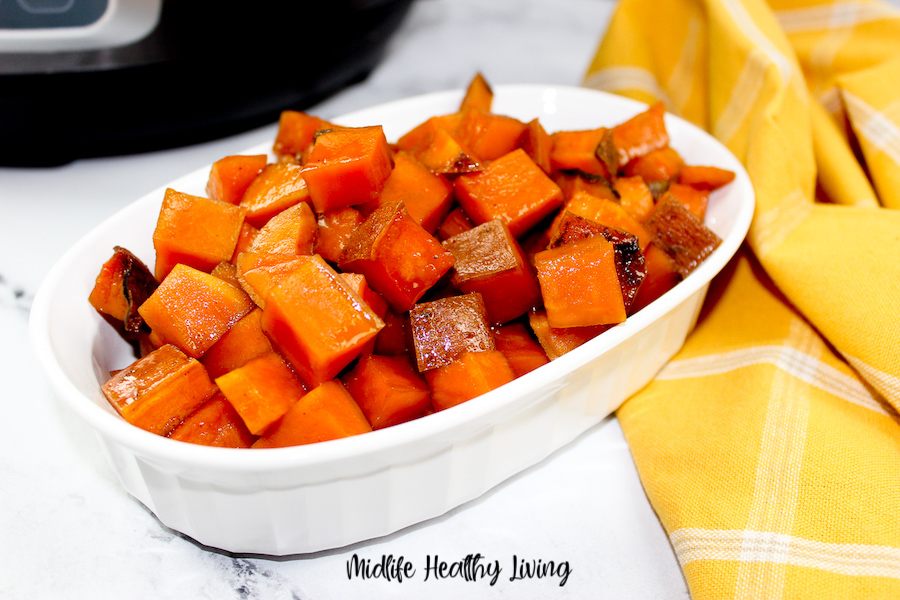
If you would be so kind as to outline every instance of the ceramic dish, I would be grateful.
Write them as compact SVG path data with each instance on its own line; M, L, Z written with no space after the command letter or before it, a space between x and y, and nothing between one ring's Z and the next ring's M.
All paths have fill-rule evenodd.
M262 450L235 450L190 445L159 437L125 423L101 395L98 388L110 370L124 367L132 361L129 348L86 301L99 268L117 244L128 248L153 267L152 233L164 192L161 188L125 208L101 224L66 253L49 273L34 300L30 324L33 346L54 392L95 430L112 467L126 490L150 509L163 524L209 546L237 553L294 554L333 548L388 534L441 514L479 496L506 479L540 461L612 413L622 401L647 383L679 348L696 321L709 282L737 250L748 229L754 206L753 189L740 163L716 140L683 120L666 115L672 144L690 164L721 166L736 172L736 180L710 198L707 223L724 241L708 259L674 289L626 321L557 360L472 401L422 419L359 436L300 447ZM616 124L645 109L644 105L616 96L580 88L516 85L495 87L494 111L528 121L537 116L548 131L591 128ZM461 90L406 99L332 119L347 126L382 124L390 141L431 116L452 112L460 105ZM165 186L202 196L209 171L205 167ZM234 151L266 153L269 146Z

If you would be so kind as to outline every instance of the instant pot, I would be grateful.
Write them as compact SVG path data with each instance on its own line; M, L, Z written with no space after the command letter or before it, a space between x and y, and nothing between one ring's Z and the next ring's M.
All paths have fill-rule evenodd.
M0 0L0 164L8 166L42 166L64 163L77 158L114 155L162 149L214 139L275 121L282 109L302 109L365 77L380 60L387 42L407 12L412 0L353 0L224 2L208 0Z

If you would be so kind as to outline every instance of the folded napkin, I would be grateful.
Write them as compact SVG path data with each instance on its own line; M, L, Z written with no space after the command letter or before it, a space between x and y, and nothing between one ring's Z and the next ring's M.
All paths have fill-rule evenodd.
M701 126L729 147L746 167L757 193L757 207L746 245L712 285L697 326L683 348L652 382L617 412L647 494L669 536L694 598L900 598L900 301L900 11L876 1L764 0L621 0L585 78L585 85L648 101L664 100L669 110Z

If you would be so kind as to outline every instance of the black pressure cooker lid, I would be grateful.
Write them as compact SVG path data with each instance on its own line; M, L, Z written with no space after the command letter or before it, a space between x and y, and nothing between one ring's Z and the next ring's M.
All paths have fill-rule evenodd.
M265 0L250 5L204 0L163 0L158 23L147 37L125 46L77 51L0 53L0 165L39 166L64 163L74 159L157 150L214 139L275 121L282 109L304 109L368 75L382 57L388 40L401 22L413 0L339 0L276 2Z

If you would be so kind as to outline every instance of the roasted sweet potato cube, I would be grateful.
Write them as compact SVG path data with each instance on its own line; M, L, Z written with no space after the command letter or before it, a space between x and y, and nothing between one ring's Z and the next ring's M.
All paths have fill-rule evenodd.
M597 150L602 144L607 133L608 129L603 126L595 129L583 130L570 130L558 131L551 134L550 166L552 171L575 170L604 177L608 179L616 175L615 171L611 172L598 155Z
M458 234L473 228L475 226L466 214L464 209L459 205L450 211L439 227L437 232L437 236L439 240L443 241Z
M312 145L316 132L333 128L334 125L320 118L301 111L285 110L280 114L278 130L273 146L273 152L280 157L292 160L300 164L304 162Z
M619 323L626 319L626 311L615 263L615 253L613 245L602 236L595 236L590 238L536 253L534 259L544 303L551 327L579 327Z
M585 192L577 192L571 199L566 202L564 211L560 211L549 228L551 238L561 219L566 210L594 222L624 230L636 236L642 250L650 242L651 236L647 228L633 217L619 204L605 198L599 198Z
M293 258L299 255L308 255L313 253L317 228L317 220L308 203L302 202L280 212L266 223L258 232L249 247L249 251L265 257L265 262L270 264Z
M686 165L681 170L678 177L678 182L682 184L691 186L698 189L710 191L718 189L733 181L735 177L735 172L718 167L708 166Z
M412 341L418 370L424 372L450 363L458 356L465 352L481 352L495 349L495 343L490 328L483 300L477 292L418 304L409 312Z
M199 358L231 327L254 308L253 300L242 290L214 276L179 263L160 284L154 292L138 309L147 324L162 343L172 343L193 358Z
M217 391L215 386L201 363L170 344L165 344L115 374L100 387L104 396L126 421L150 432L165 436Z
M477 224L499 219L505 222L517 239L563 203L562 190L534 162L523 149L518 148L494 161L482 171L459 176L455 182L455 195L468 216Z
M264 153L259 155L235 155L227 156L213 163L206 187L206 193L210 199L221 201L232 204L239 204L248 187L264 169L267 163L267 157Z
M238 321L209 348L200 359L213 379L245 364L253 359L273 351L272 344L261 328L261 318L262 312L260 308L256 308Z
M237 243L246 210L228 203L182 193L170 188L166 189L153 237L153 243L156 253L155 276L158 281L162 281L176 264L183 263L202 271L208 272L220 262L231 258Z
M406 355L385 356L375 355L368 355L361 358L353 369L342 378L345 387L360 407L374 430L395 425L421 417L431 408L431 396L427 383L414 367Z
M549 362L547 354L533 335L529 328L520 322L514 322L494 329L493 333L497 350L503 353L516 377L519 377Z
M637 293L631 306L630 313L635 313L652 302L674 287L682 278L677 270L674 262L665 251L660 248L655 242L651 242L643 252L646 276Z
M509 116L501 115L482 110L470 109L464 111L455 133L457 138L463 146L471 150L476 158L481 162L490 162L510 152L518 147L518 143L526 128L525 124L519 120Z
M455 287L464 293L479 292L486 307L489 321L494 324L503 324L524 314L541 302L540 290L535 273L509 228L501 220L494 220L457 235L443 242L444 247L453 254L455 263L453 268L451 281Z
M536 118L527 123L524 130L517 143L517 146L526 152L531 158L545 173L550 174L552 170L550 155L552 147L552 138L546 131L538 119Z
M338 439L372 431L371 427L358 405L339 380L329 380L313 389L292 406L282 418L270 427L260 439L254 444L255 448L287 447Z
M616 179L614 186L618 196L620 206L639 223L643 223L648 219L654 208L654 197L650 188L643 178L636 176L624 176Z
M275 163L266 165L262 172L248 186L239 204L248 210L244 220L257 228L261 228L276 215L290 207L309 200L309 193L300 166L289 163Z
M447 114L431 117L402 136L396 142L395 147L399 150L414 153L431 143L435 134L439 130L444 130L452 134L456 129L461 118L461 112Z
M325 260L336 264L353 231L360 227L365 218L355 207L344 207L317 216L317 230L314 247L314 252L321 255Z
M434 411L440 411L452 407L477 397L515 379L515 375L502 352L495 350L479 352L465 352L450 363L424 373L431 392Z
M259 436L273 423L279 419L298 401L306 394L307 388L281 356L275 352L270 352L251 360L243 365L216 378L215 383L237 412L251 433Z
M668 193L674 196L683 204L702 222L704 220L709 199L709 190L699 188L676 182L669 184Z
M611 182L606 177L576 170L560 171L554 174L553 180L560 186L564 197L567 201L581 191L585 192L599 198L606 198L613 201L619 202L618 193Z
M236 266L237 276L241 287L251 298L257 307L266 308L266 298L269 292L283 277L292 272L304 262L299 257L295 257L277 262L272 262L272 255L261 255L251 252L244 252L238 258Z
M432 172L410 154L402 151L394 155L394 168L387 180L377 200L360 207L363 212L369 213L380 204L399 202L403 203L409 215L427 231L433 234L449 211L453 201L453 185L443 176Z
M167 436L171 439L205 446L235 448L250 448L256 439L246 426L236 411L220 391L192 413Z
M549 325L546 311L536 310L529 313L529 324L540 344L551 361L580 346L607 330L611 325L600 325L581 327L554 328Z
M379 318L383 319L389 309L388 305L382 296L370 287L364 275L356 273L351 273L340 273L340 275L351 290L365 302Z
M236 263L237 257L243 252L248 251L259 231L259 230L245 221L242 225L241 228L235 249L230 260L231 263Z
M657 203L653 213L647 222L647 229L651 232L653 241L670 256L677 271L682 277L686 277L693 270L720 245L722 239L701 222L686 206L670 193L666 193Z
M286 358L309 387L314 387L334 377L355 358L385 324L360 297L354 294L342 278L318 255L300 257L300 266L282 279L268 294L262 317L263 330L267 333L278 351Z
M648 182L661 181L668 181L676 179L684 166L683 160L678 152L669 146L664 146L648 153L637 157L629 161L622 169L624 175L634 177L640 177Z
M473 151L469 148L457 137L455 133L443 128L438 127L412 151L413 155L424 165L435 173L450 175L455 175L482 170L482 165Z
M484 111L490 111L493 98L493 92L487 81L480 72L476 74L469 84L460 105L460 112L470 109L474 109Z
M323 213L347 206L364 203L375 199L380 192L392 169L392 153L381 126L339 128L322 132L317 136L307 162L303 168L303 177L306 181L311 201L317 213Z
M612 141L618 153L619 161L619 167L623 167L634 158L647 154L652 151L669 145L669 138L664 119L665 113L664 103L659 102L652 105L648 109L617 125L612 128Z
M554 248L564 244L573 243L600 234L614 245L616 270L622 292L626 312L630 312L631 305L646 275L643 255L636 236L620 229L596 223L565 210L547 247Z
M390 309L388 309L383 318L385 326L379 333L375 340L373 352L380 355L394 355L409 354L411 337L408 314L406 313L397 313Z
M437 240L410 217L402 203L381 204L352 235L337 264L342 270L363 274L371 287L382 295L396 312L406 312L449 271L453 264L453 255L444 249Z
M212 275L228 283L240 288L241 286L240 282L237 276L237 268L233 263L224 261L215 266L210 273Z
M148 267L138 258L128 250L119 246L115 246L111 257L102 266L88 299L90 304L127 339L133 339L145 329L143 320L138 311L139 306L153 293L157 286L157 282Z

